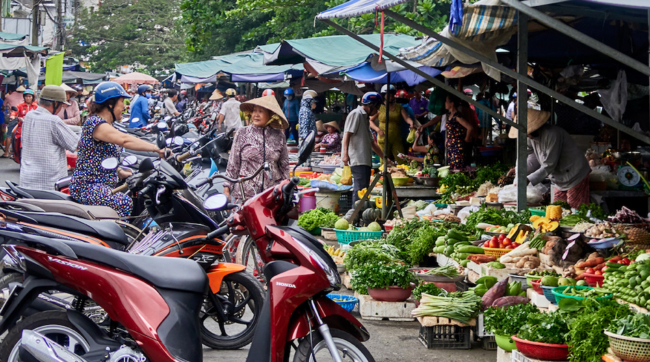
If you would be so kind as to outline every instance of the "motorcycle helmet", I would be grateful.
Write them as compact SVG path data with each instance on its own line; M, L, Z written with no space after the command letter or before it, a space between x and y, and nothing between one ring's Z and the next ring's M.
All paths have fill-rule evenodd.
M363 95L361 103L364 105L371 105L375 104L378 105L382 103L383 103L383 97L379 94L376 92L368 92Z
M152 91L153 88L149 85L140 85L137 90L137 93L140 95L144 95L144 93L148 91Z
M293 89L289 88L285 90L284 93L285 96L292 95L294 95L294 93Z
M381 89L381 94L386 94L388 90L388 89L387 85L383 85ZM392 94L396 93L396 89L394 85L391 84L389 89Z
M275 92L274 91L270 89L267 89L263 91L262 95L263 97L270 96L274 96L275 94Z
M396 92L396 98L399 99L403 99L408 100L409 96L408 92L407 92L404 90L400 90Z
M226 90L226 95L229 97L233 97L237 95L237 93L235 89L231 88L230 88Z
M122 86L115 82L109 82L111 81L101 83L95 87L94 94L94 103L103 103L110 99L117 98L125 98L130 99L131 97L124 89Z
M28 89L23 92L23 98L26 95L30 95L35 96L35 94L33 90L32 89Z

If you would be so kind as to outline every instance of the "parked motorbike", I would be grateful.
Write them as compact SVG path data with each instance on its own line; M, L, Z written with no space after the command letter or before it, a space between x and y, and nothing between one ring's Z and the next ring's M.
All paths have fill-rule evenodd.
M0 346L0 360L14 362L19 357L26 361L108 361L202 361L202 355L199 333L200 308L208 280L197 264L182 260L130 255L95 246L58 239L29 237L15 231L16 224L7 222L0 234L14 244L3 246L27 274L24 282L14 288L1 311L0 334L10 330ZM373 362L373 357L361 342L369 339L369 334L357 319L325 295L340 288L340 278L334 263L318 241L300 229L278 226L294 206L294 192L300 179L294 178L264 191L248 201L228 220L227 225L211 232L206 238L215 238L229 233L249 233L257 242L269 262L264 271L269 283L267 293L247 361L287 361L293 351L293 361L314 361L329 358L338 362L345 360ZM71 310L38 313L15 323L40 292L54 289L90 298L110 314L112 322L108 331L104 331L82 314ZM314 133L300 153L300 163L305 161L313 149ZM211 206L217 208L228 207L223 202Z

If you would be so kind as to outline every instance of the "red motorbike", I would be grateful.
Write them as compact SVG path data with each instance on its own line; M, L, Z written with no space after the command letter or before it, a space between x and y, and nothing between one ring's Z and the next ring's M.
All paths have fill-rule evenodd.
M25 270L25 282L14 287L1 311L0 335L11 329L0 346L0 361L85 361L89 362L148 361L165 362L202 360L199 325L199 312L208 282L204 272L194 261L132 255L89 244L25 235L16 231L16 225L5 223L0 228L0 236L9 239L4 247L9 256ZM357 319L325 295L329 292L339 289L341 281L335 264L318 241L302 230L278 226L294 207L294 192L300 179L293 178L263 192L248 201L227 221L227 225L211 232L206 238L215 238L230 232L242 234L248 232L256 242L267 264L264 271L269 286L247 361L288 361L293 351L293 361L313 361L320 360L374 362L373 358L361 342L369 339L369 334ZM36 313L16 324L18 319L39 293L53 289L68 293L90 297L110 315L112 321L108 332L101 329L84 315L73 310ZM299 164L305 161L313 149L314 137L313 132L301 150ZM213 205L216 209L229 205Z

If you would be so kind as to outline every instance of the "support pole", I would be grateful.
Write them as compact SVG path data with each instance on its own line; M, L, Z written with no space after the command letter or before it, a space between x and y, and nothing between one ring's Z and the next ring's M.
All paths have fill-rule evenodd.
M546 94L583 113L646 143L650 144L650 137L625 126L619 122L614 120L571 99L539 83L528 77L522 76L516 72L483 55L452 40L444 37L432 30L407 18L400 15L389 10L384 10L384 13L395 20L400 22L431 37L452 48L460 51L496 69L512 78ZM420 73L416 72L414 66L397 62L402 65L431 81L430 77L427 77ZM352 36L350 32L345 29L341 30L335 26L333 22L323 20L343 33ZM355 39L372 48L372 44L359 40L357 36ZM503 121L505 117L495 117ZM512 125L509 121L504 123Z
M388 148L388 139L389 117L390 112L388 103L388 97L390 93L390 84L391 86L390 74L391 73L387 72L387 82L386 84L387 90L385 102L386 106L386 120L384 134L384 146L383 150L384 154L383 163L383 176L384 178L383 182L382 201L383 205L382 210L382 216L384 220L387 220L389 211L388 204L388 200L389 190L387 189L389 184L387 178L389 177L387 172ZM369 193L371 190L368 190Z
M648 63L650 67L650 10L649 8L647 12L648 20L648 34L649 40L648 38L649 43L648 54ZM649 102L650 104L650 100L649 98ZM650 118L650 114L649 112L649 116ZM649 80L650 82L650 77ZM650 86L650 83L649 84ZM650 96L649 97L650 99Z
M38 42L39 36L39 3L35 0L34 3L32 10L32 46L38 46L39 44L39 40Z
M519 11L519 14L525 14L545 25L550 28L556 30L561 33L610 57L650 77L650 67L590 37L574 29L566 24L522 3L518 0L501 0L502 2Z
M517 137L517 210L526 210L527 204L526 190L527 188L527 118L528 109L527 104L527 85L520 81L517 81L517 122L524 128L518 130ZM517 69L519 74L527 77L528 43L528 17L520 11L519 16L518 36Z

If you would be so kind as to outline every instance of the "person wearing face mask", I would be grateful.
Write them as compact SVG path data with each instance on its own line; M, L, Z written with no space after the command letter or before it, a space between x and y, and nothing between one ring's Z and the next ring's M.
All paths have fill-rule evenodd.
M80 126L81 119L79 107L77 101L72 98L77 95L77 91L64 83L60 86L64 89L67 99L67 104L63 104L57 114L64 122L66 124L70 126L75 133L79 133L81 129Z
M118 130L113 125L116 120L120 120L122 112L125 108L124 100L131 97L117 82L103 82L95 87L95 96L90 108L91 115L84 123L78 147L78 155L76 168L69 188L71 196L77 201L86 205L110 206L122 217L130 216L132 207L132 201L130 197L121 193L113 194L112 190L119 179L124 179L131 176L131 171L119 168L110 170L103 168L101 164L104 159L120 156L122 148L137 151L153 152L158 153L160 157L165 157L165 149L160 149L155 145ZM146 100L146 96L139 99Z
M138 88L138 93L139 97L131 104L131 116L129 122L129 128L141 128L147 125L148 121L151 117L149 113L149 102L148 102L151 97L152 87L149 85L140 85Z
M305 139L312 131L317 132L316 122L316 118L313 110L316 108L316 98L317 94L314 90L309 90L304 92L301 102L299 114L299 136L301 140Z
M384 103L376 115L370 118L371 127L377 132L377 142L382 149L384 149L384 144L387 143L387 157L392 154L393 160L397 160L397 155L405 153L401 133L401 124L403 119L412 129L414 126L414 121L408 114L405 108L396 103L395 96L397 92L394 86L390 84L390 89L385 85L381 88L381 93L384 98ZM389 114L389 118L386 120L386 106L388 106ZM388 122L388 138L384 133L386 126ZM378 119L378 125L374 124L375 119Z
M293 139L297 142L299 138L299 134L296 126L299 120L300 104L299 100L295 99L295 95L293 89L289 88L283 92L286 98L284 102L283 108L283 112L287 119L289 123L289 128L285 132L285 136L288 140L290 135L293 135Z
M245 114L250 114L251 124L239 129L235 135L226 172L226 176L233 178L252 175L261 166L266 162L270 165L270 178L266 172L262 172L255 178L244 183L244 195L240 191L240 186L225 181L223 194L237 201L241 201L243 197L250 198L268 188L276 185L289 177L289 163L287 145L283 130L288 128L289 124L277 101L275 96L267 96L248 101L241 104L240 108Z

